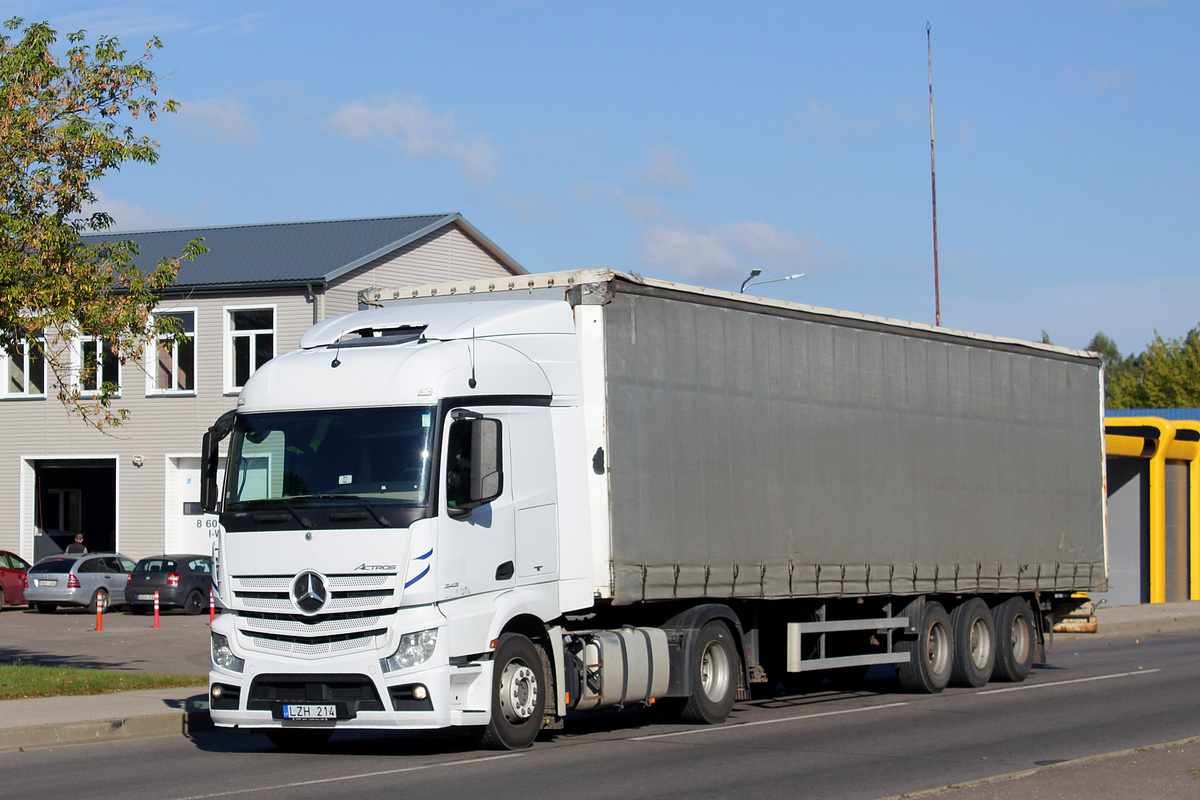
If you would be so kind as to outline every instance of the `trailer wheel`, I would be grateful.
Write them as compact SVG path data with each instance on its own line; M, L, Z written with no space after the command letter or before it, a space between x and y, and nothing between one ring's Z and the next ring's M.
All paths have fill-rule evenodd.
M333 731L327 728L302 729L292 728L267 729L264 732L268 740L279 749L290 752L310 753L319 749L329 740Z
M682 721L691 723L716 724L726 719L735 701L738 683L738 660L731 633L727 625L719 620L713 620L704 625L697 634L691 665L691 692L678 715Z
M1032 668L1034 653L1034 632L1032 611L1027 600L1015 595L991 610L998 645L993 674L994 680L1008 682L1021 682L1028 676Z
M939 693L949 684L954 658L953 636L949 617L943 606L937 602L924 602L916 636L897 642L896 651L910 653L910 661L897 665L897 677L905 690L929 693Z
M546 683L541 656L536 646L524 635L509 633L501 636L496 647L493 667L491 720L482 732L480 743L489 749L516 750L530 746L541 729L546 706Z
M995 630L992 615L986 604L980 598L973 598L956 607L951 614L951 626L954 642L954 655L951 682L957 685L968 686L977 688L985 685L991 677L995 660Z

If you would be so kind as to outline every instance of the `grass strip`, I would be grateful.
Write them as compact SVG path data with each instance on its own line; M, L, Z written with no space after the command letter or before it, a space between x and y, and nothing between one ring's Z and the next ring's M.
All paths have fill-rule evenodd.
M53 667L29 665L0 665L0 700L70 695L88 695L147 689L199 686L206 685L208 676L193 674L162 674L64 667Z

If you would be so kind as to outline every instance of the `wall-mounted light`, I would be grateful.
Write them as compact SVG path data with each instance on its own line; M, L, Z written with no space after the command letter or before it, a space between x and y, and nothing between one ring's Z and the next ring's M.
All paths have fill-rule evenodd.
M143 455L136 455L132 457L132 462L133 466L138 467L142 467L145 461Z

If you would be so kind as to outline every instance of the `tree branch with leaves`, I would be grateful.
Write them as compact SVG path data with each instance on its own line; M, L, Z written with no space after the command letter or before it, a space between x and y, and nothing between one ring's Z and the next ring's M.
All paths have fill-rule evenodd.
M45 22L28 24L14 17L3 26L20 34L0 36L0 266L0 344L11 358L42 360L57 398L72 412L103 431L128 419L128 410L111 408L118 386L96 380L100 366L95 347L86 356L78 344L82 336L105 343L108 352L122 363L141 363L144 347L158 337L184 338L174 319L151 314L165 290L175 282L181 262L206 251L200 239L190 243L178 257L165 258L147 272L136 267L137 245L128 241L84 243L81 234L109 230L115 222L106 212L85 212L97 199L94 186L101 177L127 163L156 163L160 143L134 131L135 121L155 121L159 113L176 111L176 101L157 102L157 76L148 66L161 41L151 38L140 57L130 59L116 38L102 36L89 45L84 30L67 35L69 47L61 58L55 56L56 32Z

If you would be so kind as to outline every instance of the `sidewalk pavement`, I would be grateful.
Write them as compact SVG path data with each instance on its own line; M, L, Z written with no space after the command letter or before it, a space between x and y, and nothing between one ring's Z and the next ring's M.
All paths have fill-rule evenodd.
M207 688L198 686L172 689L131 691L104 695L67 696L0 701L0 751L22 748L188 733L213 727L208 715ZM1200 629L1200 602L1175 603L1098 609L1099 631L1091 634L1055 634L1055 638L1076 639L1148 634L1167 631ZM1200 752L1200 744L1188 743L1187 750Z
M0 701L0 751L55 745L72 744L188 733L213 727L208 712L206 686L131 691L101 695L61 696Z

